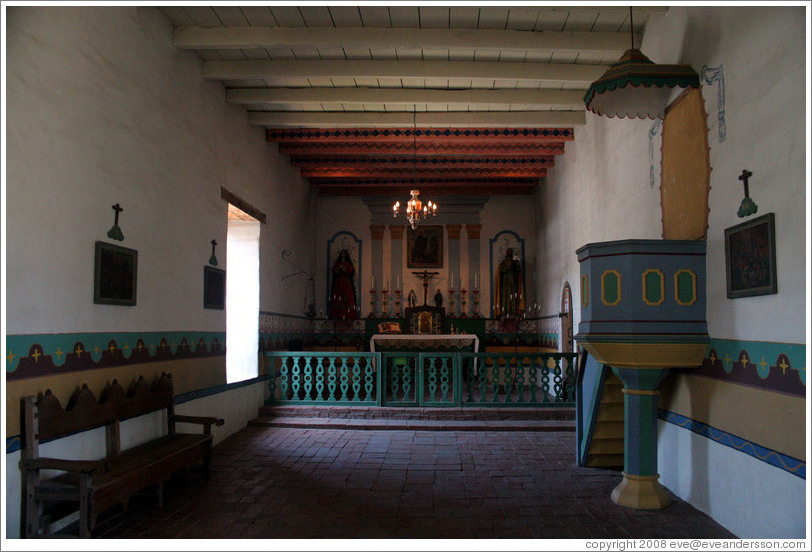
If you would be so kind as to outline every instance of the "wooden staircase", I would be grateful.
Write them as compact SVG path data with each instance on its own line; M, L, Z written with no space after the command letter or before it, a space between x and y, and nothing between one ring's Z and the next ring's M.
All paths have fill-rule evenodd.
M622 382L608 369L604 382L591 440L585 461L585 466L596 467L623 467L624 463L624 397L622 393Z

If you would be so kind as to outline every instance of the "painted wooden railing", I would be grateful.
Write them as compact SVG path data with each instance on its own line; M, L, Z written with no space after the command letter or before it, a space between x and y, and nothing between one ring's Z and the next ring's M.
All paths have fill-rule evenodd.
M268 360L270 395L272 402L291 404L331 404L342 405L482 407L561 406L575 404L575 375L576 353L566 353L377 352L295 352L275 351L263 353Z

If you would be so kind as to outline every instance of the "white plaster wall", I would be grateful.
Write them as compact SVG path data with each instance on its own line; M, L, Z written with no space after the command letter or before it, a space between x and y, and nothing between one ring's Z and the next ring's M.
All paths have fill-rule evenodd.
M575 140L566 144L565 154L556 158L556 165L540 183L536 211L538 269L536 273L539 302L557 312L564 282L568 280L572 288L574 311L574 329L580 320L580 270L575 251L588 243L634 238L651 239L661 238L659 190L650 188L647 134L653 122L627 119L604 119L587 111L587 125L574 128Z
M10 7L7 12L7 187L8 333L33 333L120 331L222 330L225 326L224 311L202 309L202 266L208 262L212 239L217 239L219 265L225 268L226 206L219 193L223 185L266 213L270 222L262 228L262 308L283 311L294 308L294 283L280 285L280 251L301 239L310 217L310 192L298 175L264 138L264 130L247 126L244 108L225 105L223 85L202 80L198 56L172 47L172 25L153 7ZM113 222L112 204L119 202L124 209L119 221L125 237L122 245L139 251L137 307L97 305L92 303L94 242L104 239Z
M660 481L674 494L711 517L740 538L761 539L805 538L808 503L805 480L748 455L687 430L660 420L658 427Z
M700 73L703 66L724 68L727 140L719 142L717 85L703 87L708 123L712 165L707 258L708 325L711 338L806 343L806 274L805 210L808 202L806 152L807 90L804 72L805 16L803 7L736 7L670 7L668 13L650 17L641 49L656 63L689 63ZM588 113L586 126L575 128L575 138L539 190L537 208L539 270L536 278L545 304L558 302L565 279L572 285L575 329L580 319L579 267L574 250L590 242L634 238L660 238L659 165L654 189L649 184L648 132L654 122L600 118ZM741 536L797 536L804 516L804 481L743 454L692 435L690 448L665 429L660 442L661 482L682 498L704 511ZM776 217L778 294L732 300L726 298L724 270L724 229L744 221L735 216L744 193L738 177L745 168L752 171L750 194L759 208L757 216L773 211ZM660 148L659 134L654 147ZM671 460L678 455L678 466Z
M172 45L172 25L154 7L11 7L7 9L6 246L6 334L188 330L224 331L226 312L202 308L202 269L211 254L210 240L217 239L219 267L226 268L227 205L219 196L222 185L267 214L268 224L262 226L260 241L261 309L298 314L302 305L301 282L282 283L281 251L297 245L295 263L312 266L313 195L295 170L264 138L264 130L247 126L244 109L225 105L223 85L202 80L200 60L193 53L177 51ZM138 250L138 304L134 308L92 304L94 241L112 241L105 235L113 223L112 204L119 202L124 209L119 222L126 240L121 245ZM178 412L224 417L227 426L215 429L215 442L242 428L262 404L265 384L256 384L180 405ZM6 455L6 528L10 537L19 535L19 452ZM158 431L156 419L136 419L122 438L133 445ZM84 435L51 444L58 456L92 452Z
M807 63L803 46L806 39L804 7L754 7L670 8L667 15L652 18L646 31L645 52L653 59L667 63L690 63L699 73L703 66L724 68L726 139L720 143L718 132L718 84L702 85L708 117L711 172L710 211L707 254L708 284L707 288L709 332L713 338L800 343L806 342L804 297L807 289L805 223L808 198L806 189L808 168L806 158L809 146L806 140L807 102L807 78L802 69ZM734 299L726 298L724 243L724 229L770 212L775 213L778 294ZM759 208L755 215L742 220L736 214L743 195L742 183L737 179L744 168L753 172L750 182L750 196Z
M176 414L195 416L216 416L224 419L224 425L211 427L215 445L247 425L248 420L255 418L259 407L263 404L267 382L260 382L184 403L176 407ZM103 427L41 445L40 456L76 459L98 459L105 455L105 435ZM6 455L5 474L6 538L20 538L21 504L21 473L19 468L20 450ZM126 450L165 433L166 416L162 413L155 413L123 422L121 426L121 447ZM177 424L178 432L199 433L203 427L196 424ZM45 478L58 472L45 472Z

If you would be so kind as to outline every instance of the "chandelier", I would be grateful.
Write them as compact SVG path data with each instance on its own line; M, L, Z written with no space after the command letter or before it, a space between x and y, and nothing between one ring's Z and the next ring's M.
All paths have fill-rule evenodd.
M418 198L419 194L419 190L414 189L410 191L411 199L406 202L406 207L405 214L406 218L410 224L412 229L415 229L419 221L423 218L430 216L434 216L436 213L437 205L430 200L424 205ZM394 217L397 217L400 212L400 201L395 201L397 202L393 205Z
M690 65L677 65L655 64L638 49L634 47L634 35L632 11L630 6L631 48L624 53L620 60L609 68L601 78L591 84L584 97L586 108L596 114L609 117L632 118L664 118L666 103L674 87L687 88L699 88L699 77Z
M420 193L418 189L412 189L410 192L411 198L406 203L405 216L411 227L414 231L420 219L436 215L437 204L427 200L425 205L418 197ZM414 141L413 152L413 167L412 184L416 187L416 121L416 108L413 117L413 123L414 127L413 132ZM400 201L396 201L393 207L393 215L396 219L400 213L401 206Z

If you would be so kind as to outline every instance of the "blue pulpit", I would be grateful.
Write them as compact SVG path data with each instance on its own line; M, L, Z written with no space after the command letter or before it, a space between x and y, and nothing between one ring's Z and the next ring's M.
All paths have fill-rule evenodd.
M700 366L709 341L706 318L706 275L705 262L706 242L670 240L624 240L589 244L577 250L581 271L581 319L575 339L599 362L610 366L623 383L625 423L624 428L625 445L623 480L611 495L617 504L641 509L666 507L670 500L658 482L657 457L657 414L659 387L671 368L688 368Z

